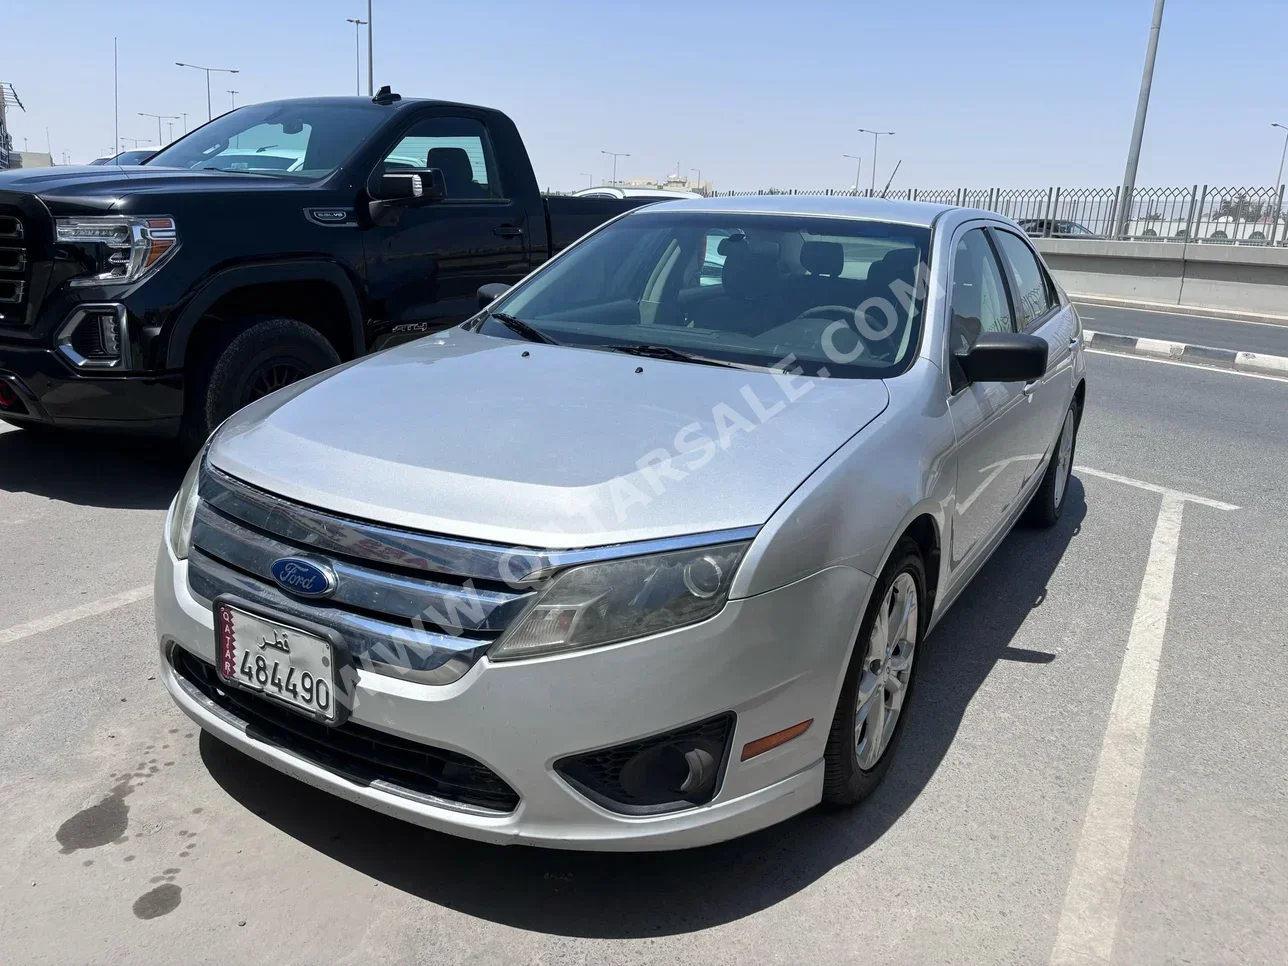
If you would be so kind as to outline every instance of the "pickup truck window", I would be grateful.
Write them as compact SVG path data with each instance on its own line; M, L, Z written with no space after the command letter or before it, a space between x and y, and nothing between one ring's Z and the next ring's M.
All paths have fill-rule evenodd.
M418 121L384 158L385 167L437 168L443 172L447 190L447 200L500 200L505 197L498 175L494 156L486 129L482 123L470 118L437 117Z
M384 114L362 103L350 106L301 102L284 104L263 104L240 108L210 122L148 159L148 165L246 173L286 178L314 180L330 175L384 120Z
M924 292L916 286L918 267L927 262L930 233L926 228L857 220L760 214L645 210L616 222L587 238L495 303L495 311L517 318L562 344L592 348L651 346L744 365L778 367L788 355L806 373L852 378L879 378L901 373L917 350ZM506 338L520 338L509 328L485 315L478 331Z

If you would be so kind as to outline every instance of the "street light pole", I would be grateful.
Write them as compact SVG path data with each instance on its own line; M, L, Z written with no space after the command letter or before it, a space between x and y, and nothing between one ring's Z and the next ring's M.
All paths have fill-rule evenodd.
M878 140L880 136L892 136L897 132L889 131L881 131L865 129L858 129L859 133L871 133L874 138L874 144L872 168L872 175L870 196L875 196L875 181L877 170ZM856 194L857 192L857 182L856 184Z
M1285 157L1288 157L1288 127L1277 122L1272 122L1272 127L1285 130L1285 142L1279 166L1278 173L1274 186L1276 189L1283 184L1283 173Z
M605 150L601 150L601 154L611 155L613 159L613 168L612 183L616 185L617 179L617 161L618 157L630 157L630 153L618 152L613 152Z
M373 19L372 0L368 0L367 6L368 45L368 96L374 96L373 42L373 34L372 23Z
M169 116L156 114L145 112L138 112L139 116L147 116L157 119L157 126L158 134L157 143L158 147L163 146L162 129L162 120L168 120L179 119L178 116Z
M360 26L369 22L361 19L351 18L346 18L346 21L355 25L355 94L360 96L361 92L360 83L360 66L361 62L360 47Z
M1155 4L1138 101L1124 179L1115 232L1115 237L1120 237L1126 233L1130 215L1149 102L1165 0L1155 0Z
M698 190L702 193L702 185L701 168L694 168L690 171L697 174L697 180Z
M862 161L861 156L843 154L843 158L854 160L856 160L856 172L854 186L854 191L856 197L859 191L859 181L861 170L861 165Z
M593 174L584 172L579 175L588 177L588 187L593 187Z
M183 123L183 127L185 135L188 133L188 124L187 120L188 112L181 112Z
M211 72L223 72L233 74L239 73L238 69L210 68L182 62L175 62L176 66L190 68L205 71L206 77L208 112L208 121L213 118L212 109L210 79Z
M235 96L241 91L231 90L226 91L230 94L230 100L231 108L235 110Z

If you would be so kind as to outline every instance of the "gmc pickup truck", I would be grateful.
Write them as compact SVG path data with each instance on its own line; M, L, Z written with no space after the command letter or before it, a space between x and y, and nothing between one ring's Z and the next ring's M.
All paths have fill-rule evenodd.
M504 113L479 106L405 98L384 88L373 98L342 97L283 100L239 108L202 126L136 167L104 166L0 172L0 420L16 425L115 429L176 437L195 448L231 412L289 383L372 351L455 325L476 313L481 284L515 282L566 245L610 218L647 201L542 196L518 129Z

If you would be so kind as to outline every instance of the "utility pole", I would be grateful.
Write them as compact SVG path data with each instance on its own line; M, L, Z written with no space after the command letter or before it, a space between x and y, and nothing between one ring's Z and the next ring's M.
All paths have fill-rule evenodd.
M1279 165L1278 174L1274 186L1276 189L1283 184L1283 171L1285 158L1288 157L1288 127L1277 122L1272 122L1272 127L1285 130L1285 141Z
M630 157L630 153L618 152L614 152L605 150L601 150L601 154L611 155L613 159L613 166L612 183L616 185L617 179L617 159L620 157Z
M861 170L861 156L843 154L843 158L854 160L856 160L856 171L854 185L854 193L857 197L859 190L859 181Z
M372 20L373 22L372 0L368 0L367 6L368 45L368 96L374 96L373 42L373 35Z
M1115 233L1115 237L1121 237L1126 233L1131 214L1132 203L1149 102L1165 0L1155 0L1155 4L1131 141L1126 167Z
M179 116L168 116L144 112L138 112L139 116L147 116L157 119L157 129L158 133L157 142L157 146L160 147L163 145L162 136L162 120L173 119L179 119Z
M874 138L874 146L871 179L871 187L870 196L875 196L875 181L877 169L878 143L880 136L892 136L897 132L889 131L880 131L865 129L858 129L859 133L871 133Z
M114 37L114 47L113 51L114 59L114 144L119 144L119 79L118 56L118 42L116 37Z
M175 62L177 66L195 69L204 71L206 75L206 79L208 110L208 121L213 118L211 99L210 76L211 72L221 72L233 74L239 73L238 69L211 68L180 62Z
M355 25L355 94L360 96L361 92L360 79L360 67L361 63L360 46L360 26L368 23L368 21L354 18L346 18L346 21Z

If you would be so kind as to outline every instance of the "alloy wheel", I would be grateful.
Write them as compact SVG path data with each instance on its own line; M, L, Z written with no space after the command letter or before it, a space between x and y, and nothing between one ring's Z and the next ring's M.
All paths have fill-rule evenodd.
M874 622L858 684L858 696L854 738L857 763L866 772L877 764L893 736L908 693L919 626L919 604L917 584L912 575L906 571L897 575L885 595Z
M1066 414L1060 439L1058 444L1056 474L1053 497L1054 505L1057 509L1061 506L1071 471L1075 429L1074 424L1074 414L1071 408Z
M304 367L295 361L279 359L264 365L255 372L247 384L243 405L248 404L302 379L310 374Z

